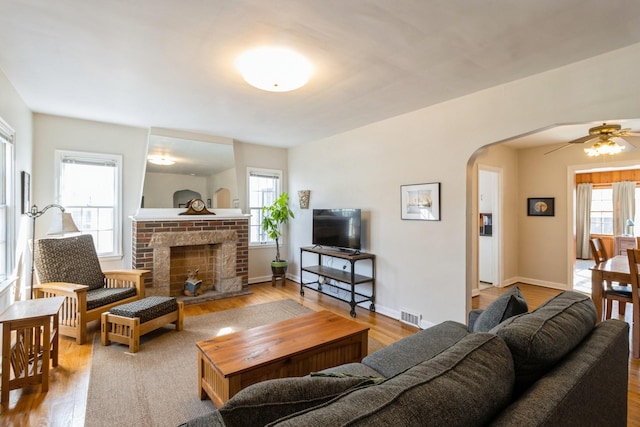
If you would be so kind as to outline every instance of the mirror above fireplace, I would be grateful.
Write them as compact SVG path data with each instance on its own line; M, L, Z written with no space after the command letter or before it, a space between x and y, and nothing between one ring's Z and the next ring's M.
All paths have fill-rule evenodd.
M233 208L238 196L233 143L233 139L208 135L164 129L152 128L149 136L148 151L141 208L181 208L185 206L174 206L174 193L178 191L189 190L199 194L201 199L207 202L209 208ZM160 161L153 164L154 159Z

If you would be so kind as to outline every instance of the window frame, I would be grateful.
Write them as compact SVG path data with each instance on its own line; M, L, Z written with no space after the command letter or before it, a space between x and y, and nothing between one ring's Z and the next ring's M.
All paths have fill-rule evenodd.
M260 209L263 207L252 206L251 201L251 180L252 176L260 175L271 176L277 179L277 188L274 196L274 200L278 198L283 192L283 170L252 167L247 167L247 210L250 215L252 215L252 209ZM253 223L252 218L250 218L249 227L249 247L275 247L275 240L268 239L263 241L256 241L252 239L252 232ZM262 223L259 219L258 227L261 231L261 225ZM280 246L284 243L280 242Z
M62 197L60 190L62 167L63 160L66 158L74 158L85 161L98 163L103 162L112 162L115 164L116 174L114 194L114 200L115 204L114 208L113 229L113 252L98 254L99 259L104 260L115 260L122 259L123 255L122 240L122 213L123 209L122 204L122 155L105 153L86 152L67 150L55 150L55 201L67 209L68 207L61 204ZM78 228L82 229L82 224L77 222ZM97 239L93 244L98 245ZM99 252L97 246L95 251Z
M611 216L613 219L613 203L611 203L611 210L602 210L594 211L593 206L593 200L592 205L590 211L590 222L589 227L591 234L605 236L613 236L613 231L610 233L594 232L592 225L593 225L592 216L594 212L600 213L605 212L611 212ZM594 191L609 191L611 194L611 200L613 196L613 189L611 185L608 186L600 186L592 188L592 201L593 197ZM600 231L602 231L602 220L601 223ZM611 225L613 228L613 221Z
M0 117L0 139L1 149L6 150L5 155L4 174L1 178L0 185L4 186L6 211L5 222L1 227L5 227L6 243L6 252L4 255L4 261L6 264L6 272L5 277L0 277L0 293L13 284L17 274L15 270L16 266L15 251L16 247L15 238L15 215L17 203L17 191L15 191L15 179L14 175L15 167L15 131Z

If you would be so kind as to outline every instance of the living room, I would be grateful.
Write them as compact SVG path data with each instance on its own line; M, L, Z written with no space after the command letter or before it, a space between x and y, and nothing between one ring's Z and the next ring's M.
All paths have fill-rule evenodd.
M603 165L603 157L574 159L573 155L584 155L579 148L570 148L545 157L543 146L521 150L488 146L551 126L580 123L587 128L604 121L622 121L640 117L640 77L636 71L640 65L640 35L630 29L627 36L588 53L571 55L574 44L567 44L553 54L564 57L548 70L535 67L552 46L539 47L529 61L518 56L529 68L513 71L508 80L500 80L472 90L454 87L454 96L440 95L440 100L423 105L415 101L392 113L305 141L297 145L267 145L226 134L234 140L240 209L246 212L246 167L258 167L283 171L285 190L294 196L298 190L311 190L310 210L300 209L295 198L292 204L296 218L289 223L284 244L291 279L297 280L300 265L299 248L310 244L312 208L356 207L367 213L363 250L377 255L376 312L398 319L401 309L420 314L427 325L449 320L465 322L472 305L472 293L477 283L476 215L474 194L476 183L474 168L477 162L492 163L505 169L504 183L518 182L505 196L505 232L502 285L522 281L556 288L569 285L569 262L573 248L568 166ZM130 217L139 208L150 127L173 127L167 123L130 124L126 116L135 114L125 101L114 109L120 112L104 118L67 114L71 97L57 95L60 110L50 111L26 100L42 87L19 87L14 69L2 62L14 52L0 55L0 117L15 130L15 194L19 194L19 173L26 170L31 174L32 202L42 207L55 202L55 149L117 153L123 155L122 218L123 240L122 259L105 263L106 269L130 267L131 242L125 231L131 229ZM441 221L407 221L400 218L400 189L402 185L441 182ZM258 282L270 279L269 263L273 248L250 248L249 259L249 282ZM555 197L557 214L552 218L528 218L525 209L527 197ZM307 93L290 96L278 114L284 116L298 105L309 104L323 89L319 83ZM328 110L311 109L317 118L307 125L310 132L322 127ZM16 236L28 235L29 219L16 214ZM635 5L625 1L617 3L628 14L615 9L633 23ZM640 157L637 150L616 157L616 162L632 162ZM452 83L444 79L433 83L431 92L445 91ZM384 100L393 90L392 83L382 89L372 94ZM267 110L270 98L260 95L254 103ZM356 116L367 107L355 101L350 115ZM46 224L39 221L36 238L45 236ZM2 20L11 29L17 24L7 13ZM583 34L579 45L595 44L593 39ZM294 125L284 120L277 122L283 132ZM264 120L247 113L246 123ZM106 81L117 80L115 73L100 77ZM235 88L242 83L239 77L229 84ZM26 249L28 236L18 244ZM32 49L15 41L17 48ZM216 122L210 116L201 122ZM488 64L486 75L494 72ZM201 107L207 102L192 102Z

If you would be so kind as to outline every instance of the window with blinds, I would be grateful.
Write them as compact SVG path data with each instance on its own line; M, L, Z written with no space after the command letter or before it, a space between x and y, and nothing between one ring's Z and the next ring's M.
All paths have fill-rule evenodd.
M105 154L72 152L57 150L56 154L58 171L57 196L58 203L65 207L66 211L71 213L76 224L83 234L92 234L99 257L121 256L121 167L122 161L121 156Z
M262 213L262 207L271 205L281 193L281 187L282 171L275 170L248 168L248 178L249 212L251 216L250 225L250 232L249 245L258 245L271 244L275 242L268 237L262 229L263 216Z
M14 179L13 181L14 159L13 153L14 131L0 118L0 224L0 282L9 279L14 263L13 248L14 230L12 216L14 205L11 200L15 199L12 192Z

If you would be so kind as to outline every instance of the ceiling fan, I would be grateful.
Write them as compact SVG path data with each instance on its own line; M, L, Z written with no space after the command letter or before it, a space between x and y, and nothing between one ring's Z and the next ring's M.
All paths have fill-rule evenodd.
M616 143L613 139L628 136L640 136L640 132L632 131L629 129L622 129L620 124L611 124L603 123L602 125L590 128L588 135L569 141L564 145L544 153L546 155L575 144L582 144L597 140L597 141L591 149L584 149L590 155L599 155L600 153L615 154L625 148ZM625 139L624 141L635 147L635 145ZM594 154L589 153L593 150Z

